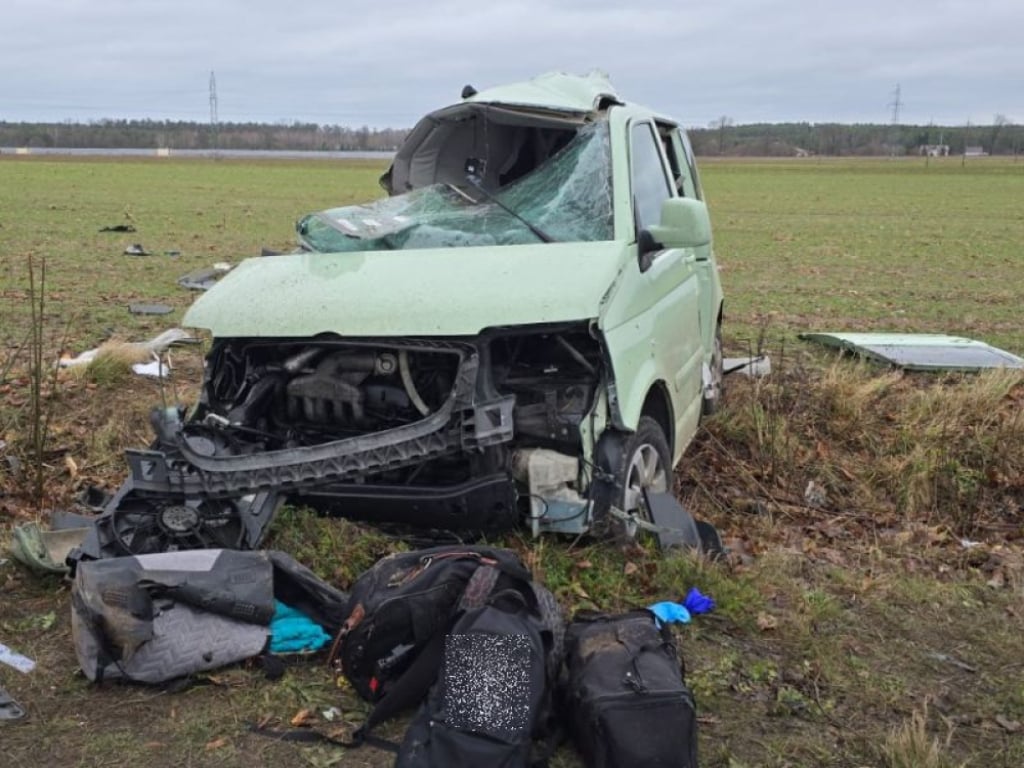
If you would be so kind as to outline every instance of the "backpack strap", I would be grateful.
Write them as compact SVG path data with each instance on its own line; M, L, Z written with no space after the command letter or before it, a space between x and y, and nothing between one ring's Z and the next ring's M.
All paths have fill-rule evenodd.
M407 670L394 682L383 697L377 702L364 723L354 734L353 741L365 741L371 729L377 725L422 701L436 678L443 656L446 633L440 632L434 635L423 648Z
M252 723L249 728L249 732L282 741L301 743L326 743L347 748L355 748L367 745L398 754L399 744L385 739L367 734L357 740L354 735L353 740L338 739L316 730L307 729L281 730L264 727L257 723Z
M437 675L437 671L443 657L445 633L437 633L425 646L409 668L376 704L362 725L354 732L350 740L337 739L317 731L300 729L289 731L269 729L256 724L250 725L250 731L283 741L310 743L328 743L347 748L354 748L367 745L398 754L399 745L391 741L372 735L371 730L381 723L424 699Z
M501 572L497 567L489 565L482 565L473 572L468 581L458 604L458 612L463 613L472 609L481 607L487 603Z

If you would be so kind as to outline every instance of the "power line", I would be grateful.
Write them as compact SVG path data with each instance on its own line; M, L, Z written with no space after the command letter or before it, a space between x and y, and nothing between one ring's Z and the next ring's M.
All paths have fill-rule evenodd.
M901 86L897 82L893 95L893 100L887 106L892 108L890 143L890 156L895 157L899 135L900 117L900 111L903 105L901 98Z
M215 74L212 70L210 74L209 86L210 120L212 132L213 148L215 151L218 146L218 100L216 86Z
M900 111L903 105L901 98L901 87L898 82L895 89L893 92L893 101L888 104L892 109L892 117L891 121L893 126L899 126Z

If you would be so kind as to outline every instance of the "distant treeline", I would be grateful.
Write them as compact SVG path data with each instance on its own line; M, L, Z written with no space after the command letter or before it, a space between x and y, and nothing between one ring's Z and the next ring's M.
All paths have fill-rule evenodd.
M1004 118L999 117L990 125L940 126L818 123L790 123L733 125L728 118L720 118L706 128L687 129L697 155L790 156L804 153L835 156L865 156L922 154L925 147L932 147L935 152L956 155L979 150L988 154L1016 154L1024 151L1024 126L1012 124Z
M385 151L397 149L409 129L351 127L294 122L290 124L222 123L216 126L197 122L142 120L101 120L87 123L28 123L0 122L0 146L17 147L224 149L236 150ZM929 146L952 155L981 151L988 154L1016 154L1024 150L1024 128L998 115L991 125L935 126L819 123L735 124L725 116L704 127L687 129L697 155L770 156L791 156L801 154L844 156L864 155L919 154Z
M365 126L358 128L295 122L288 124L240 123L220 123L215 127L208 123L147 120L101 120L93 122L27 123L0 122L0 146L17 147L108 148L161 148L199 150L221 149L240 150L385 151L396 149L407 133L406 129L373 129Z

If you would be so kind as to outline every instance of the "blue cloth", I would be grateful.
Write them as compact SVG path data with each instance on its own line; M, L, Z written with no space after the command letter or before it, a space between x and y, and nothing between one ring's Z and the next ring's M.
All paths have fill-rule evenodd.
M656 623L659 627L664 623L688 623L691 619L690 612L682 604L670 601L664 601L648 606L648 610L652 612L656 618Z
M270 625L271 638L270 647L271 653L294 653L319 650L331 641L331 637L321 627L300 611L275 600L275 612Z
M690 614L696 615L712 611L716 606L714 599L709 596L704 595L695 587L690 589L683 603Z

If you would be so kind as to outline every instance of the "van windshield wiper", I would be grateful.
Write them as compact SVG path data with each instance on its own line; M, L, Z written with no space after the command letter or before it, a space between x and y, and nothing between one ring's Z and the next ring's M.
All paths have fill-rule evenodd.
M546 243L555 243L555 239L536 226L531 223L510 207L506 205L490 192L485 189L479 177L474 174L467 174L467 179L473 187L483 194L490 201L497 205L503 210L519 221L531 231L537 238Z

